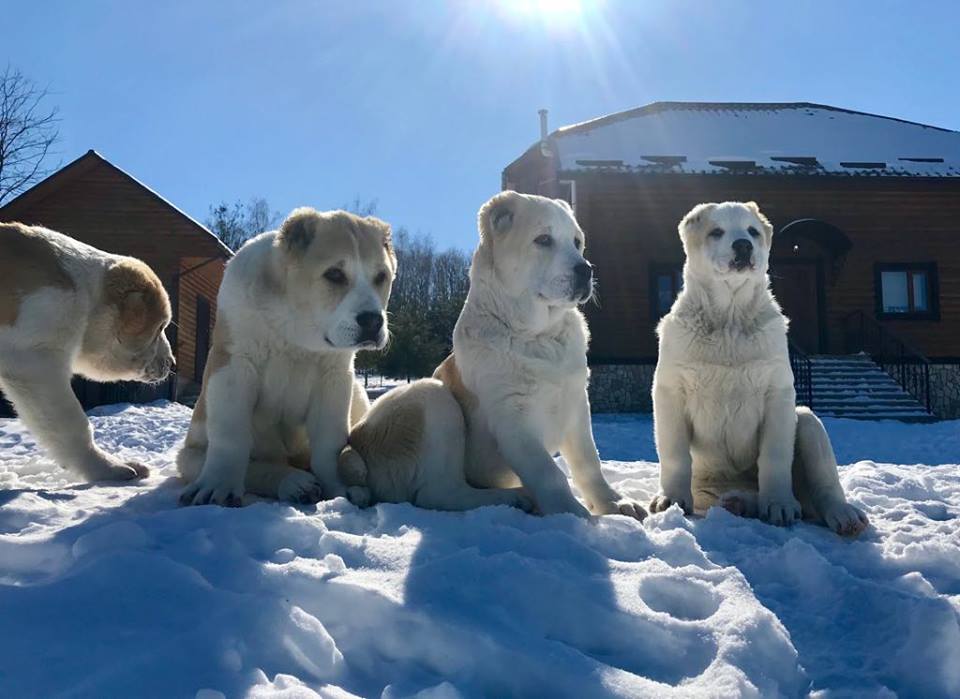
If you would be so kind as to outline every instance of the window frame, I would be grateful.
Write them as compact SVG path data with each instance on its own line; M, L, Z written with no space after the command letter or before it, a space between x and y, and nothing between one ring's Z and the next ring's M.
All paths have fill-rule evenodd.
M913 320L940 321L939 284L938 270L936 262L916 262L914 263L874 263L874 274L875 311L877 320ZM884 310L882 279L882 272L903 272L907 274L907 280L908 298L913 299L912 273L923 272L927 279L928 308L924 311L888 312Z
M679 294L683 287L682 282L683 262L674 263L666 262L654 262L649 265L649 288L650 316L655 322L664 317L669 312L669 308L661 313L659 306L659 277L670 274L676 282L679 278L679 282L675 287L674 301Z

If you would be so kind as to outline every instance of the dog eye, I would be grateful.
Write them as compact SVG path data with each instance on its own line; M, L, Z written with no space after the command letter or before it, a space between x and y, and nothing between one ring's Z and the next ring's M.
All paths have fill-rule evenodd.
M539 246L544 247L550 247L553 245L554 241L553 237L547 234L543 234L534 239L534 243Z
M387 272L381 271L374 279L374 285L378 286L382 285L387 279Z
M330 268L323 275L326 280L336 285L342 285L347 283L347 278L344 272L338 268Z
M720 238L724 235L724 231L720 228L715 228L708 233L709 237L714 238Z
M574 241L575 249L580 250L582 246L582 241L578 238L577 237Z
M760 234L756 228L751 226L752 227L748 227L748 232L752 237L757 238L761 235Z

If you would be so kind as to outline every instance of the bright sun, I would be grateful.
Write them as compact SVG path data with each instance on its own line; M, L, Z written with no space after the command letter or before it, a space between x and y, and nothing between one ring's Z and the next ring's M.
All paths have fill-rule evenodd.
M566 23L578 19L583 12L585 0L499 0L498 4L505 11L515 17L532 21L539 20L551 23Z

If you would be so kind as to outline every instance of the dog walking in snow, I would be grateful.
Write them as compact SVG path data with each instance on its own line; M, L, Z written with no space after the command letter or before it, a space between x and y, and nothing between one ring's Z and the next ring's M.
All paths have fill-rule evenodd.
M776 525L790 525L802 517L822 522L841 535L857 535L868 525L865 514L847 502L838 477L836 460L825 427L808 407L796 407L793 376L788 357L787 320L770 292L767 272L773 229L755 203L703 203L685 215L678 228L686 255L682 291L658 327L659 359L654 378L653 394L656 444L660 460L660 492L651 502L651 510L658 513L677 503L686 512L703 512L716 503L740 516L757 517Z

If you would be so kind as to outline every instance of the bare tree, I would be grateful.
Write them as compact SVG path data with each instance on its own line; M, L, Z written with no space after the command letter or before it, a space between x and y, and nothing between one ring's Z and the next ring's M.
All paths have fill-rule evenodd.
M230 205L225 202L210 207L205 225L226 245L235 251L240 248L247 239L274 228L279 224L281 217L279 213L271 209L265 198L255 196L246 203L238 201Z
M8 65L0 76L0 205L8 198L15 196L50 173L53 168L46 168L46 161L59 137L58 107L46 107L48 91L39 87L19 71Z

